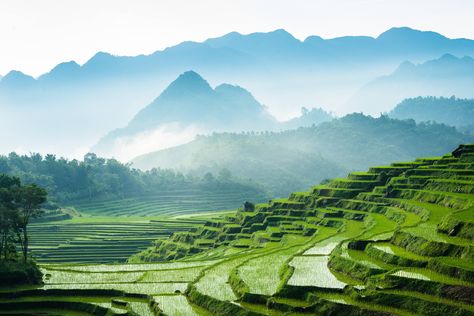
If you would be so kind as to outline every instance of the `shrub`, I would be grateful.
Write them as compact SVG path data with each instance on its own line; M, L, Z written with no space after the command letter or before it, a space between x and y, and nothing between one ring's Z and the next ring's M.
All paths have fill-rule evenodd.
M34 261L22 262L24 261L0 261L0 284L8 284L12 285L23 284L42 284L42 279L43 275L42 273Z

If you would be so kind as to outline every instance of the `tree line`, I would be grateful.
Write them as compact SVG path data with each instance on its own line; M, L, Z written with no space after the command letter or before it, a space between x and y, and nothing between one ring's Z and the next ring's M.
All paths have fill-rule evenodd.
M19 155L13 152L6 156L0 156L0 173L17 176L26 184L36 183L47 190L50 196L51 207L55 208L54 202L60 204L65 201L101 198L122 198L156 192L160 190L205 186L212 190L217 190L224 186L237 186L257 189L255 184L248 181L234 178L227 169L222 169L214 173L208 173L201 176L193 176L167 169L154 168L147 171L142 171L134 168L129 164L125 164L113 159L104 159L92 153L85 154L83 161L59 158L51 154L43 156L39 154Z
M20 248L25 264L28 259L29 245L29 240L27 227L31 219L41 215L41 205L47 200L47 193L45 189L33 184L23 185L18 177L12 177L4 174L0 174L0 261L11 261L17 259L17 244Z

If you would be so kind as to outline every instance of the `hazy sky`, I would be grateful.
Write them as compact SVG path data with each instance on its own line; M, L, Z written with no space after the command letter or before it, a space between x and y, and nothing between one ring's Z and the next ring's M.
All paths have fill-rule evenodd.
M474 38L474 0L259 0L77 0L0 0L0 75L5 75L9 70L16 69L36 76L49 70L59 62L73 60L81 64L85 62L97 51L104 51L119 55L147 54L186 40L200 41L210 37L216 37L232 31L247 33L284 28L301 40L310 35L319 35L326 38L348 35L367 35L376 36L392 26L408 26L419 29L437 31L449 37L459 37Z

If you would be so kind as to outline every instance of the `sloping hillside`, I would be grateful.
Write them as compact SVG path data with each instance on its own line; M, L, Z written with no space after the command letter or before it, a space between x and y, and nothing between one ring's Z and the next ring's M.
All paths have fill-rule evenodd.
M205 134L220 131L266 130L274 128L277 122L255 98L246 90L240 87L227 84L218 85L214 90L200 75L193 71L189 71L182 74L167 87L154 101L136 114L126 127L114 130L100 140L98 144L93 147L92 151L107 157L116 157L123 160L131 159L131 155L137 155L180 144L190 141L198 134Z
M315 186L310 191L293 193L288 199L278 199L255 207L248 203L234 215L218 221L211 221L189 233L176 233L168 240L158 242L155 247L139 255L144 260L171 260L190 256L196 260L200 258L220 258L223 249L244 249L239 256L232 256L205 270L186 290L190 301L205 307L215 314L253 315L252 313L271 315L280 312L357 315L409 315L413 314L446 315L473 315L474 282L473 245L474 232L474 144L458 147L452 154L369 168L369 172L353 172L346 178L333 180L326 185Z
M147 170L154 167L172 168L199 176L210 171L216 173L219 169L228 168L235 177L250 178L271 190L274 196L285 196L290 192L304 189L327 178L342 176L349 171L363 169L377 163L388 163L397 159L409 160L424 155L440 155L458 144L474 140L472 136L465 135L448 126L437 124L417 124L413 121L401 121L386 117L374 118L358 114L352 114L336 120L311 127L275 133L217 134L198 138L191 143L145 155L133 160L133 166Z
M161 261L179 259L175 261L110 265L49 265L42 267L45 284L27 289L0 286L0 314L42 312L61 314L75 311L96 315L241 315L433 315L472 315L474 311L474 242L474 144L460 146L450 154L373 167L366 172L351 172L347 178L334 179L326 185L315 186L306 192L295 192L286 199L275 199L266 204L254 205L246 202L243 208L231 214L200 217L206 221L187 232L176 232L167 240L159 240L150 248L129 260Z
M391 117L399 119L413 119L418 122L429 121L433 121L456 127L460 130L474 134L474 99L461 99L454 96L449 98L443 97L419 97L406 99L400 103L391 111L387 114Z

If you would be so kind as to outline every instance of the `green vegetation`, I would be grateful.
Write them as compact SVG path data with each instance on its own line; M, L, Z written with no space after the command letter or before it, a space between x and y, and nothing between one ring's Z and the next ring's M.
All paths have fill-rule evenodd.
M190 219L175 219L168 217L88 217L84 216L56 222L46 222L30 224L31 246L31 252L38 262L43 263L103 263L124 262L139 251L144 250L159 239L165 239L174 232L187 231L204 221L200 220Z
M290 262L290 266L294 267L294 272L288 282L288 285L301 286L311 286L329 289L343 289L346 284L338 280L329 270L327 266L328 258L327 256L297 256Z
M439 123L443 123L458 128L459 130L468 132L472 134L474 133L474 99L460 99L453 96L449 98L441 97L419 97L406 99L396 106L389 114L390 117L401 119L413 119L418 122L434 121Z
M123 164L114 159L103 159L92 153L85 154L83 161L63 159L50 154L44 157L39 154L19 155L13 152L6 156L0 156L0 173L18 176L24 184L35 183L47 189L50 196L50 203L46 206L53 209L58 205L71 204L87 210L98 211L102 210L107 211L118 209L122 211L127 208L137 209L144 206L154 206L153 202L147 204L148 200L156 201L167 197L167 193L174 199L183 191L194 191L195 196L201 193L217 195L224 191L243 192L250 198L261 197L266 193L258 186L250 181L235 179L226 168L216 170L215 176L211 173L207 173L200 177L196 177L169 170L157 169L155 168L146 172L131 168L129 164ZM219 210L223 207L236 207L237 205L221 204L207 210ZM158 201L159 205L166 206ZM211 197L209 204L213 203ZM190 195L185 193L185 198Z
M440 155L450 150L459 144L474 141L473 136L464 134L451 127L436 123L417 123L413 120L402 121L383 116L376 118L355 113L314 126L276 132L221 133L198 137L190 143L140 156L133 160L133 166L144 169L151 169L158 166L186 172L200 178L208 172L216 173L223 168L227 168L236 178L251 179L268 190L273 197L287 196L290 192L301 191L328 178L345 175L349 170L361 170L377 164L386 164L398 160L408 161L422 155ZM365 183L352 183L352 188L359 189ZM342 182L333 188L345 188ZM373 180L369 177L358 180ZM344 191L351 195L357 192Z
M35 263L29 260L29 254L30 247L28 230L28 226L31 220L41 215L41 205L46 202L47 192L42 188L34 184L26 185L22 185L19 178L0 174L0 281L5 284L9 283L18 284L24 283L29 284L41 283L42 275ZM17 252L17 248L21 249L22 258L20 259Z
M237 211L195 215L178 213L153 219L136 217L118 217L115 224L143 230L156 222L172 236L166 239L165 234L152 245L128 260L134 263L82 265L58 263L41 265L45 285L0 288L0 314L15 308L24 313L36 307L48 314L75 311L91 314L136 313L140 315L286 315L472 315L474 311L473 217L474 199L470 190L474 181L474 144L461 146L451 154L372 168L366 173L351 173L347 179L335 179L302 192L291 194L288 199L274 199L265 204L246 203ZM67 220L31 224L60 226L75 222L93 227L100 217L76 217ZM103 222L105 235L120 231L119 227ZM87 235L75 238L87 240Z

